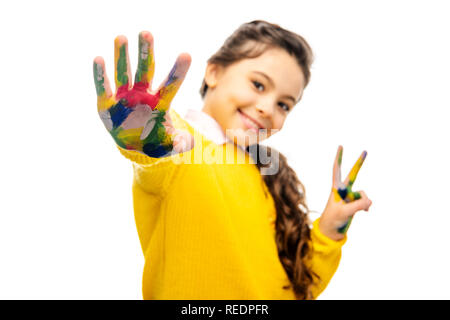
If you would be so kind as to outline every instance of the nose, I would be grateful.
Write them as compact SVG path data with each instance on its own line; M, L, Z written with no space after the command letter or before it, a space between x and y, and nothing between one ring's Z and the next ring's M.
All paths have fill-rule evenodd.
M274 110L273 106L269 103L265 102L267 103L259 103L256 107L257 110L260 116L263 117L270 119L273 116Z

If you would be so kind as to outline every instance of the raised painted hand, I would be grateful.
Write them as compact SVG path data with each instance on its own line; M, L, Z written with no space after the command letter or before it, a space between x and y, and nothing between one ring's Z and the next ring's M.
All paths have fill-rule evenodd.
M331 238L337 240L342 239L347 231L354 215L357 211L362 210L368 211L372 203L363 191L353 191L352 188L357 175L367 155L366 151L363 152L349 173L344 182L341 181L341 167L343 151L342 146L339 146L334 163L333 172L333 179L332 190L326 207L320 219L319 226L322 232Z
M139 35L139 51L137 71L135 75L134 85L130 82L132 78L128 53L128 43L126 37L118 36L115 40L115 77L116 91L113 95L105 70L105 64L102 57L95 57L93 67L94 79L97 95L98 113L106 128L118 145L125 149L138 151L149 156L158 158L190 150L193 146L193 138L189 133L174 128L169 115L170 104L182 83L189 68L191 61L189 54L184 53L179 55L170 73L157 90L152 91L151 86L155 68L153 45L153 38L150 32L143 31Z

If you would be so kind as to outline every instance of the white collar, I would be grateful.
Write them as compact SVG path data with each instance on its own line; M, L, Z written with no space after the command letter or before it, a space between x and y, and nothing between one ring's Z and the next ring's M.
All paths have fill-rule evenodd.
M211 116L207 113L201 110L188 109L188 110L184 118L192 127L198 131L205 137L213 142L218 145L221 145L228 142L234 144L234 142L227 137L221 127L219 123ZM243 146L237 145L242 151L247 152Z
M208 139L219 145L223 144L229 141L218 122L211 116L204 111L200 110L189 109L185 116L185 120L193 127Z

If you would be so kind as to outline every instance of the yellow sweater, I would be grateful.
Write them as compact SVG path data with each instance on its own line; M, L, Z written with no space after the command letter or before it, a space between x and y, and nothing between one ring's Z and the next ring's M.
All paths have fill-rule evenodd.
M218 145L202 136L171 108L170 113L174 126L179 129L187 130L194 136L195 146L191 151L163 158L152 158L140 153L118 147L121 153L133 162L134 176L132 190L136 225L145 259L143 275L143 299L296 299L292 289L283 289L289 280L279 259L275 239L275 226L276 212L273 200L256 166L248 153L229 143ZM319 232L317 219L313 224L312 241L314 252L311 264L312 270L320 276L322 282L314 284L313 293L314 299L322 292L337 269L341 255L341 248L346 240L334 241ZM214 160L226 156L237 159L234 164L221 164Z

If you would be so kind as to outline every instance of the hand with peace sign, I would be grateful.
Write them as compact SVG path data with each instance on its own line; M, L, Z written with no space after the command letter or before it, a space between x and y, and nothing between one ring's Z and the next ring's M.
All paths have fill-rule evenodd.
M343 147L339 146L334 164L333 173L333 181L332 190L325 209L319 221L319 227L322 233L334 240L340 240L344 238L353 217L356 212L362 210L368 211L372 203L363 191L356 192L352 191L352 187L358 173L366 157L367 153L364 151L351 170L344 182L341 181L341 165L342 161Z
M150 32L143 31L139 35L139 51L137 71L135 77L134 85L132 85L127 38L119 35L115 40L115 76L116 92L113 96L105 70L105 64L102 57L95 57L93 67L97 98L98 113L106 128L120 147L130 150L134 150L156 158L162 157L177 153L188 151L193 148L193 137L188 133L174 128L168 112L171 102L183 81L190 65L191 59L189 55L185 53L179 55L174 66L165 80L156 91L150 91L154 72L153 38Z

